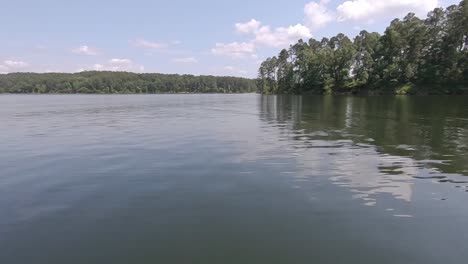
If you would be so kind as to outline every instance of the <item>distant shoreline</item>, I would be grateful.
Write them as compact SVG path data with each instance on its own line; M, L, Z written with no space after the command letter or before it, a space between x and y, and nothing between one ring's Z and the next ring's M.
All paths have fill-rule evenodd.
M171 74L117 72L88 71L90 72L70 73L13 73L0 75L0 93L27 94L136 94L168 94L172 93L176 94L187 93L249 93L257 91L256 80L238 77L214 76L203 76Z
M243 95L254 94L258 94L260 93L252 92L246 92L244 93L0 93L0 97L2 95L35 95L39 96L46 95L143 95L141 96L149 95L147 96L154 95Z
M101 96L110 95L122 96L129 95L154 96L157 95L256 95L289 96L354 96L363 97L370 96L368 97L383 96L406 96L410 97L437 96L468 96L468 90L462 92L456 93L443 92L437 93L424 92L400 94L386 91L370 91L348 92L320 93L287 94L285 93L281 94L265 93L254 92L236 93L0 93L0 96L5 95L32 95L36 96L57 95L103 95Z
M384 84L380 86L374 86L342 87L331 90L321 89L315 89L299 91L295 90L275 90L274 92L260 89L258 85L259 80L234 77L201 76L185 75L173 75L153 73L142 74L125 72L96 72L66 73L13 73L0 76L0 94L56 94L60 95L69 94L111 94L128 95L157 94L161 95L178 94L247 94L251 93L270 94L287 94L320 95L328 94L341 95L376 96L387 95L459 95L468 94L468 88L461 85L428 85L416 84L409 82L405 84Z

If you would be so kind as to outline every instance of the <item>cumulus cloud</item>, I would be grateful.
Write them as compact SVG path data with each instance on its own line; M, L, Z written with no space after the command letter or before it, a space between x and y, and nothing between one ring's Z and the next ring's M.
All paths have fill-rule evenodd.
M244 23L237 23L235 26L237 32L246 34L250 34L254 36L252 43L254 44L267 46L274 47L284 46L295 42L300 39L305 38L310 38L312 35L309 29L305 26L301 24L297 24L292 26L286 27L279 27L272 30L270 26L264 25L259 21L253 19L249 21Z
M275 47L285 46L304 38L310 38L312 35L308 28L301 24L296 25L287 27L279 27L273 30L268 26L262 26L255 35L254 43L266 46Z
M30 65L26 62L22 61L9 60L5 60L3 64L8 68L13 69L17 69L24 68Z
M173 58L171 61L175 63L184 63L188 64L193 63L198 63L198 60L196 58L192 57L184 57L182 58Z
M286 46L299 40L305 38L310 38L312 35L309 29L303 25L299 24L287 27L280 27L273 29L269 26L263 26L261 22L254 19L244 23L238 23L235 25L236 31L240 33L252 35L252 39L248 42L216 43L215 47L210 51L216 55L222 55L234 58L257 58L256 52L257 46L262 46L277 47Z
M327 8L328 0L323 0L319 2L311 2L305 5L304 10L305 18L305 22L307 26L310 30L314 31L325 26L331 22L335 19L335 15L332 11Z
M255 56L256 48L253 42L241 42L243 43L234 42L232 43L216 43L215 47L211 50L212 53L216 55L221 55L228 56L234 58L239 58L250 57Z
M132 60L128 59L125 59L115 58L110 60L109 59L109 63L115 65L128 65L132 64Z
M418 15L423 16L427 14L427 12L437 7L439 4L439 0L348 0L337 7L338 21L346 21L350 20L361 21L373 21L379 18L384 18L402 16L409 12L413 12Z
M261 26L261 22L258 21L254 19L251 19L250 21L243 23L236 23L235 26L237 32L239 33L248 34L252 34L257 33Z
M73 53L83 55L87 55L92 56L99 55L99 51L95 48L85 45L72 49L72 51Z
M143 39L138 39L134 41L133 42L134 46L136 47L148 49L164 49L168 47L168 44L159 42L154 42Z
M130 59L124 58L113 58L104 63L97 63L93 65L78 69L79 72L84 71L94 70L95 71L115 71L136 72L143 72L145 68L144 67L143 65L140 65L134 62Z
M6 73L22 71L26 68L30 66L30 64L26 62L17 60L5 60L2 62L0 62L0 73L4 74Z

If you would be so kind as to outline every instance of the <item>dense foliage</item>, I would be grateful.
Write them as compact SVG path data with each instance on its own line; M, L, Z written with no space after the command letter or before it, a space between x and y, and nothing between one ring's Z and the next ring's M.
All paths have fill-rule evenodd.
M362 31L353 41L342 33L329 39L324 37L321 41L310 39L307 43L302 40L288 49L282 50L277 57L269 58L261 64L259 71L258 86L262 93L332 93L371 92L412 93L420 92L431 93L450 93L461 92L468 87L468 0L464 0L458 5L453 5L445 9L438 8L430 12L425 20L421 19L410 13L402 20L394 19L383 35Z
M233 77L200 76L186 75L146 74L140 74L124 72L83 72L74 74L60 73L47 73L43 74L33 73L15 73L0 75L0 93L112 93L232 93L255 92L257 88L255 81L248 79Z

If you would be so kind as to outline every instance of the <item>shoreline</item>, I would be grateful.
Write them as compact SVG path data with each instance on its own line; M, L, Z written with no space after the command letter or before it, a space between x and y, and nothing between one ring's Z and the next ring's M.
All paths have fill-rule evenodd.
M360 91L358 92L344 92L322 93L304 93L300 94L288 93L262 93L258 92L242 93L0 93L0 96L7 95L33 95L37 96L54 95L116 95L120 96L127 95L139 95L143 96L166 95L251 95L255 94L262 95L278 95L301 96L356 96L363 97L370 96L368 97L383 96L408 96L412 97L427 96L468 96L468 91L447 93L420 92L416 93L395 93L383 91Z

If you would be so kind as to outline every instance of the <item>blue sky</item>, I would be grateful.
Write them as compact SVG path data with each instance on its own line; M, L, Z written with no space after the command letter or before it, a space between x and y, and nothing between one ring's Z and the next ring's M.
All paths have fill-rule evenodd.
M435 7L458 4L458 0L320 0L313 1L293 0L248 0L226 1L204 0L193 1L183 0L162 1L138 0L129 1L107 0L87 0L75 1L53 0L0 0L1 12L0 21L3 31L0 37L0 73L24 71L45 72L76 72L84 70L103 70L224 75L255 77L259 63L265 58L277 54L281 48L286 48L300 38L307 39L312 36L318 39L341 32L354 37L361 29L382 32L392 19L410 12L423 16Z

